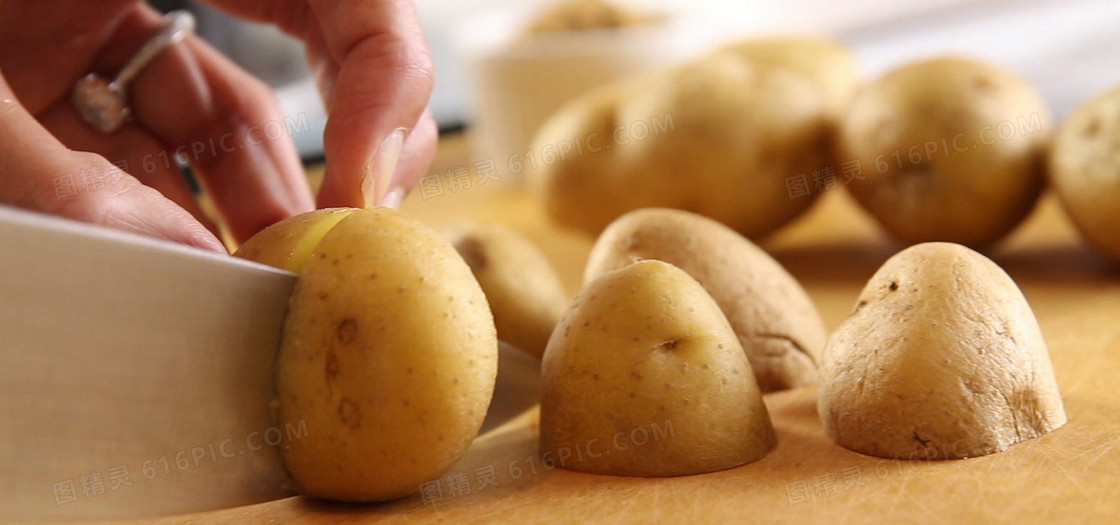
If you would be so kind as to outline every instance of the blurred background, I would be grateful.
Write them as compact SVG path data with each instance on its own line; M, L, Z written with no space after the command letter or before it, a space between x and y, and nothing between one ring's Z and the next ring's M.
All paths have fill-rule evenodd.
M1120 3L1113 0L928 0L921 2L901 0L793 0L657 0L612 2L636 12L658 15L660 23L634 26L606 35L591 30L576 39L554 35L531 42L525 38L526 28L551 6L561 3L553 0L415 0L436 66L436 84L430 105L444 133L470 128L475 159L519 150L540 120L566 99L588 87L619 77L672 63L726 41L755 35L794 32L827 34L852 46L869 78L899 63L934 54L961 54L989 60L1018 71L1040 90L1059 120L1078 102L1120 82ZM163 10L185 8L197 14L201 35L276 89L285 115L305 117L313 132L296 134L297 146L307 162L322 159L321 129L326 118L303 58L301 44L268 26L238 21L194 0L152 1Z

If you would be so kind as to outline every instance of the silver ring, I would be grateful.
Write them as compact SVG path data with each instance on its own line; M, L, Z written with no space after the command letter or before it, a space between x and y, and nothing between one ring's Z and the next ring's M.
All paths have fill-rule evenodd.
M105 133L111 133L117 129L126 121L130 112L127 102L127 84L154 58L166 48L180 41L195 29L195 20L192 14L186 11L174 11L165 15L163 24L160 30L146 42L111 81L94 73L90 73L78 81L73 88L72 101L86 123Z

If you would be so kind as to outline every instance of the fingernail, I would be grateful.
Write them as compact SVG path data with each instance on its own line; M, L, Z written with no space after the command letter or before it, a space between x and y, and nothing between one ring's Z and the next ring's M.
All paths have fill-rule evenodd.
M193 235L188 239L188 244L204 250L222 254L228 254L230 253L226 246L224 246L218 238L212 234L207 232Z
M396 129L387 136L379 146L363 177L361 189L364 207L368 208L377 205L387 194L395 172L403 145L406 129L402 127Z
M403 187L399 186L393 186L384 196L378 205L395 209L399 208L405 196L405 191Z

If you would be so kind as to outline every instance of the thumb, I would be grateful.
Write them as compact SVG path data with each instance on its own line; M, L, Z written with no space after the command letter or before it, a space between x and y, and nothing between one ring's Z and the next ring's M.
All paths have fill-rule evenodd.
M71 151L36 121L17 100L4 79L0 74L0 203L172 241L222 253L227 252L216 237L185 210L152 188L144 185L100 156L92 153Z

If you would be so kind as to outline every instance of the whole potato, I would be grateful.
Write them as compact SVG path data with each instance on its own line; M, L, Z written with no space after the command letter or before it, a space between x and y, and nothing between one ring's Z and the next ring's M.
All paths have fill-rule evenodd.
M953 241L981 249L1002 237L1022 221L1032 209L1044 185L1044 159L1051 129L1050 112L1033 88L1011 72L981 62L959 58L941 58L903 65L862 88L843 119L840 128L837 158L853 167L847 187L855 198L889 233L906 242Z
M848 48L839 42L823 37L797 35L757 38L729 43L714 52L733 54L754 64L787 69L808 78L823 95L827 109L831 117L837 119L845 111L861 80L858 64Z
M1066 423L1066 416L1046 346L1031 307L1010 277L992 261L961 245L946 243L925 243L908 248L887 260L864 287L854 312L833 332L823 353L818 410L828 435L838 444L861 453L888 458L913 459L943 459L972 457L1001 451L1016 443L1051 431Z
M802 75L787 69L758 65L725 52L668 71L598 88L565 105L539 129L531 150L541 161L531 175L554 222L595 235L624 212L643 207L666 207L690 210L717 220L750 237L763 236L794 219L810 206L817 192L796 199L789 191L787 178L806 176L828 163L830 132L827 108L820 91Z
M655 22L660 18L601 0L568 0L550 6L547 10L539 14L526 31L531 34L565 31L578 31L600 29L612 29L628 26Z
M1062 125L1055 138L1051 151L1049 168L1050 182L1074 224L1091 245L1115 259L1120 260L1120 87L1100 95L1077 108Z
M827 336L823 321L808 295L792 276L766 253L732 230L712 220L685 211L666 209L643 209L631 212L619 218L604 231L592 249L585 271L585 282L591 282L605 273L643 259L656 259L671 263L695 278L714 299L729 322L747 356L762 391L767 392L802 386L816 382L816 361Z
M543 353L552 331L570 301L555 271L544 254L528 240L506 227L496 224L469 224L448 229L444 234L470 267L486 296L494 317L498 338L539 358Z
M281 261L300 274L290 302L277 363L278 423L307 426L307 438L284 444L281 458L304 494L342 500L361 501L393 499L416 492L422 483L439 477L461 457L476 436L487 410L495 384L498 345L493 321L483 293L468 267L447 241L415 220L392 209L318 211L273 225L248 241L239 254L251 254L259 260Z
M642 261L605 274L585 286L553 333L543 359L540 428L541 461L554 461L561 467L584 472L632 476L670 476L707 472L736 466L762 458L777 442L768 414L744 353L718 306L695 280L671 265L660 261Z

